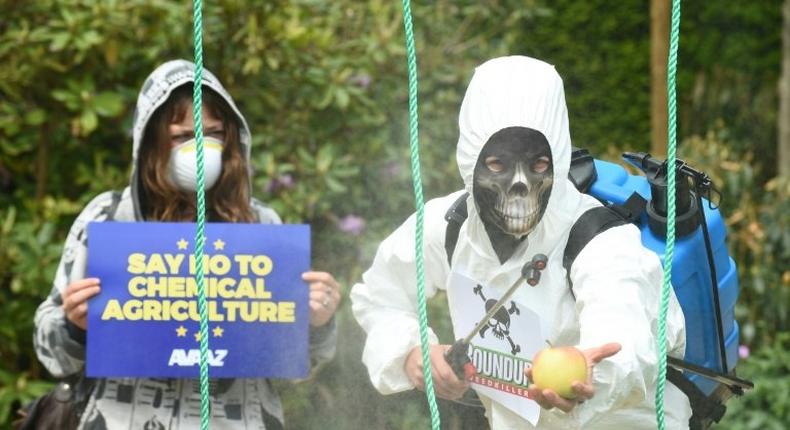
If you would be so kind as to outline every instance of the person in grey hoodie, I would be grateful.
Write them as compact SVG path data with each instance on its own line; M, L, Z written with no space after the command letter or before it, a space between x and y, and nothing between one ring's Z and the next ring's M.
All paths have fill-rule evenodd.
M191 221L195 219L196 170L194 163L194 127L192 111L192 94L195 65L182 59L163 63L146 79L138 98L133 124L133 164L130 185L121 192L108 191L97 196L83 209L70 229L51 293L36 311L34 343L38 358L55 377L79 375L84 370L88 299L101 292L100 279L85 277L87 254L87 223L99 221ZM208 221L278 224L281 220L274 211L251 196L250 132L245 119L217 78L204 70L202 119L205 139L205 180ZM90 381L84 394L88 400L79 424L79 429L192 429L200 426L200 393L198 380L189 379L102 378ZM268 379L218 379L211 381L211 429L282 429L284 418L279 398ZM331 274L324 272L306 272L301 277L310 285L310 359L313 369L332 358L335 352L336 330L333 316L341 298L339 285Z

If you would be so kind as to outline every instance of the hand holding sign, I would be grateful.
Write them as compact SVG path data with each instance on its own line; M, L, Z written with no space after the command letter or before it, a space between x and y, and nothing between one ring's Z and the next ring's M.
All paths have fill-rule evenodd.
M78 327L84 330L87 329L88 300L100 292L100 282L98 278L88 278L75 281L69 284L66 289L61 294L63 311L66 318Z
M340 286L332 275L326 272L309 271L302 274L302 279L309 283L310 289L309 297L310 311L310 324L314 327L321 327L328 323L341 301Z

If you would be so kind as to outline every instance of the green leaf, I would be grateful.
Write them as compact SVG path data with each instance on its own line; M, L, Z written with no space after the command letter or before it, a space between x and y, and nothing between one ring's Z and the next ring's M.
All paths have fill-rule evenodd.
M337 180L331 176L325 176L325 182L328 188L332 191L336 193L343 193L347 191L347 187Z
M68 43L70 42L71 38L71 34L67 33L58 33L53 37L51 42L49 46L50 51L58 52L63 50Z
M323 174L327 173L329 169L333 162L333 147L330 145L325 145L320 149L316 155L316 170L319 174Z
M0 233L3 235L7 235L11 232L15 222L16 216L16 207L11 206L6 213L5 220L3 220L2 226L0 229Z
M47 118L47 114L45 110L37 108L27 112L25 115L25 122L32 126L37 126L42 124Z
M101 34L94 30L90 30L82 34L81 38L82 42L86 47L99 44L102 40Z
M72 87L72 85L68 85L70 90L57 89L52 91L51 94L54 99L63 103L71 111L76 111L80 109L80 101L79 97Z
M93 98L93 107L96 113L101 116L113 116L119 114L123 108L123 98L120 94L106 91L98 94Z
M69 99L73 98L73 95L68 91L60 89L56 89L51 92L51 94L54 99L65 103Z
M335 98L338 106L341 110L345 110L348 107L350 99L349 93L343 88L337 88L335 94Z
M20 137L13 139L0 139L0 149L10 155L14 157L29 151L33 148L35 141L29 137L18 136ZM13 126L11 127L5 127L5 131L10 135L13 136L19 128L18 126Z
M85 110L80 117L79 122L81 129L80 134L84 136L88 135L95 130L98 124L98 118L95 112L89 110Z

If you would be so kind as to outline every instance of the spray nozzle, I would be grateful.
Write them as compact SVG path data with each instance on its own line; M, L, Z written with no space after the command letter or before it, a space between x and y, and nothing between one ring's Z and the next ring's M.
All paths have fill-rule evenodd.
M666 160L662 161L645 152L627 152L623 154L623 159L644 173L651 188L651 200L647 207L648 223L652 231L659 236L666 237L666 232L668 205L668 185L667 180L668 164ZM677 160L675 165L676 171L675 191L676 195L676 236L681 237L693 232L699 224L697 213L698 206L689 184L689 178L695 179L695 184L699 184L698 177L708 177L702 173L690 167L683 160Z
M651 156L651 154L644 152L626 152L622 154L623 159L646 174L650 180L650 176L655 176L663 166L665 168L666 162L662 162Z

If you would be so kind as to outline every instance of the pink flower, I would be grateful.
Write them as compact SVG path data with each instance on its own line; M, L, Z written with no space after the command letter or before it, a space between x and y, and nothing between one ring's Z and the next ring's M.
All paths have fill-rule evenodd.
M738 349L738 354L741 359L745 359L749 357L750 353L750 348L746 345L740 345Z
M360 73L349 78L349 82L363 89L367 89L370 85L372 81L371 76L365 73Z
M290 174L285 174L271 180L270 181L267 187L267 192L272 193L293 188L295 182L293 178Z
M338 221L337 225L340 230L351 235L355 236L360 235L364 231L366 223L364 219L358 216L354 215L347 215Z
M392 161L384 165L383 172L384 177L391 180L392 179L397 178L400 173L401 169L401 162Z

